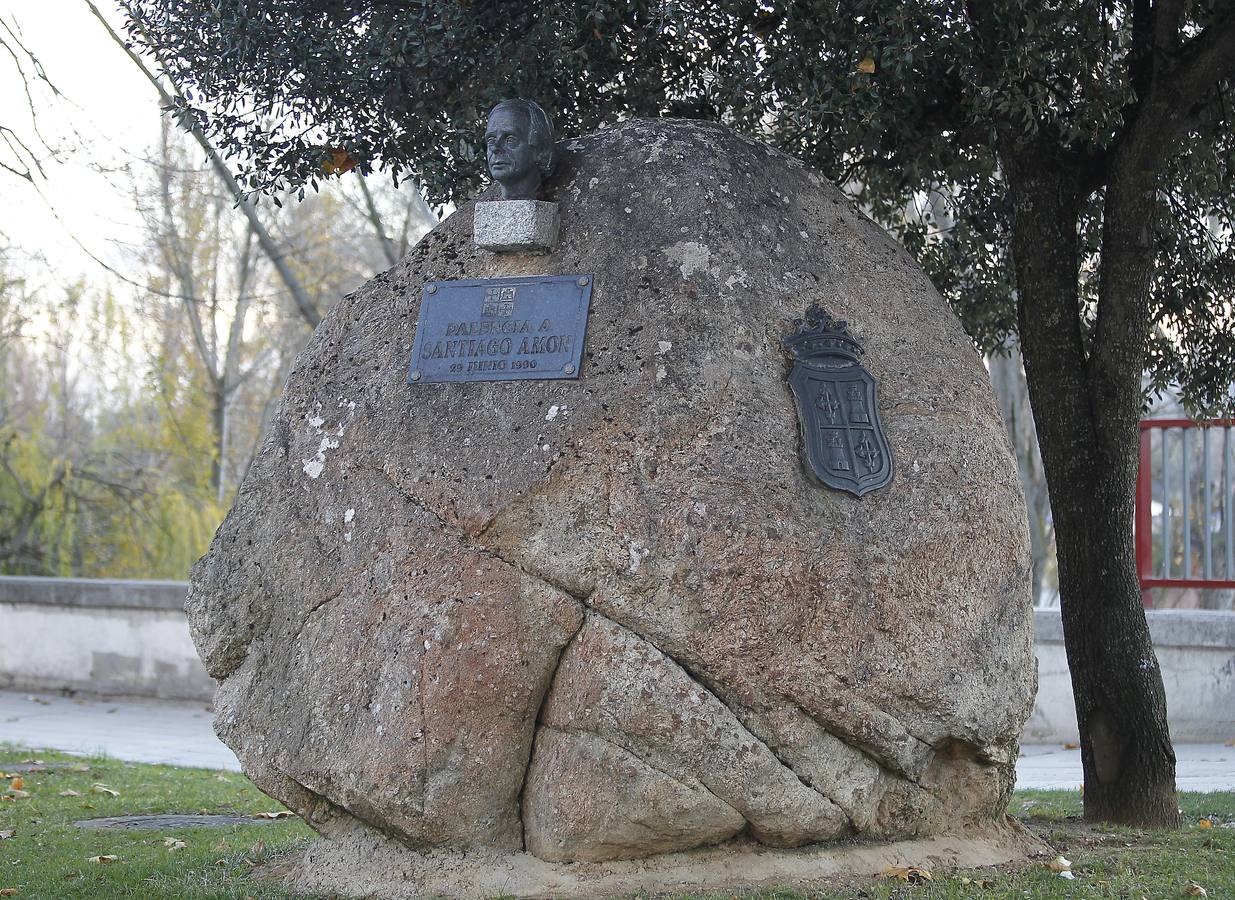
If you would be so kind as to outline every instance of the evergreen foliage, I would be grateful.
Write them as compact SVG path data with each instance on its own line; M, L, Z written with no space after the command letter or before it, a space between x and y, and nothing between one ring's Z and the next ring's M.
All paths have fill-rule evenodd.
M483 166L483 118L497 98L531 96L553 111L563 133L580 133L627 116L685 116L723 120L810 163L853 189L859 201L918 256L983 351L1004 347L1017 326L1010 242L1012 211L999 140L1035 147L1077 167L1084 181L1077 323L1091 343L1098 315L1098 270L1109 168L1139 121L1160 114L1150 101L1150 85L1174 81L1184 127L1163 127L1162 168L1152 235L1157 265L1143 334L1152 341L1146 364L1158 388L1178 378L1193 405L1209 409L1227 403L1235 356L1235 258L1230 240L1235 198L1231 65L1207 62L1215 50L1235 57L1232 5L1224 0L1087 0L1068 4L999 0L848 0L844 3L656 0L417 2L395 4L354 0L241 0L171 4L155 0L124 0L134 43L153 52L183 91L176 114L200 125L239 168L242 182L253 191L303 190L337 168L339 159L421 180L435 202L458 201L476 192Z

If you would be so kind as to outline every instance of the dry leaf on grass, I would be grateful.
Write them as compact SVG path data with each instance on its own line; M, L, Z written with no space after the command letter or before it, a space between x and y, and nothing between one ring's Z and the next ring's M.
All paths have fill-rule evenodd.
M1074 880L1076 875L1070 870L1066 870L1058 873L1059 877L1063 878L1067 880Z
M1208 891L1203 887L1195 882L1190 881L1184 891L1185 895L1191 896L1204 897L1208 897Z
M934 880L929 870L914 866L899 867L893 866L887 866L882 873L883 877L895 878L912 883L921 883Z
M11 779L9 788L21 790L24 786L24 778L20 775L9 776Z
M0 840L11 839L15 834L14 830L0 830Z
M74 790L68 789L63 791L59 792L59 796L64 797L77 797L82 795Z
M29 792L23 790L10 788L7 794L12 798L25 798L30 796Z
M102 783L94 783L91 788L92 793L104 794L109 796L116 797L120 796L119 792Z
M1062 749L1069 750L1074 750L1079 749L1080 746L1079 743L1073 742L1066 742L1062 744Z
M8 897L15 896L19 893L17 888L4 888L0 890L0 897Z
M117 861L118 857L114 855L100 855L98 856L90 857L88 861L97 864L109 864Z
M295 815L291 812L286 810L282 810L278 811L257 813L252 815L253 818L264 819L280 819L292 817Z
M173 837L169 837L163 841L163 845L172 851L181 850L187 848L187 843L182 840Z
M1055 859L1043 864L1051 871L1058 873L1070 870L1072 863L1060 854Z
M1198 823L1197 827L1203 829L1208 829L1213 827L1213 822L1209 819L1201 819Z

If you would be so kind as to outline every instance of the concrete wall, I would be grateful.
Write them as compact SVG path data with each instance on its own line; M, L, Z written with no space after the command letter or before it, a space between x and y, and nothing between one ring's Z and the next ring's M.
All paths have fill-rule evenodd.
M1235 739L1235 612L1188 610L1147 610L1147 616L1166 690L1169 725L1172 739L1179 742L1211 742ZM1038 693L1033 713L1024 731L1025 743L1074 742L1078 737L1070 678L1065 656L1062 627L1058 610L1035 610L1035 622L1039 680Z
M0 577L0 688L55 691L65 689L104 695L210 700L214 682L206 675L190 639L183 611L187 583ZM1177 741L1224 741L1235 737L1235 613L1193 610L1160 610L1147 613L1166 687L1171 731ZM1058 610L1036 610L1035 615L1039 677L1038 697L1024 734L1025 743L1059 743L1077 740L1075 716Z
M0 688L56 691L66 689L104 695L209 700L213 694L213 681L207 676L191 641L183 610L188 585L184 582L33 578L0 576Z

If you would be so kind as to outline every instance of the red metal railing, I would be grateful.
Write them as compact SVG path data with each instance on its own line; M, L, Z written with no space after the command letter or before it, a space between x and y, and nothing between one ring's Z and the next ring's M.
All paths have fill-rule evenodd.
M1232 451L1235 440L1235 420L1150 419L1140 422L1140 458L1136 496L1135 526L1137 567L1145 606L1151 606L1150 588L1235 588L1235 514L1232 487L1235 465ZM1200 511L1197 515L1194 456L1200 450ZM1160 515L1154 515L1155 483L1160 487ZM1199 560L1194 560L1194 531L1199 523ZM1213 460L1215 448L1222 456L1216 473ZM1199 431L1202 439L1198 442L1191 436ZM1154 433L1159 435L1154 453ZM1220 441L1213 438L1215 433L1221 433ZM1221 551L1215 560L1215 546Z

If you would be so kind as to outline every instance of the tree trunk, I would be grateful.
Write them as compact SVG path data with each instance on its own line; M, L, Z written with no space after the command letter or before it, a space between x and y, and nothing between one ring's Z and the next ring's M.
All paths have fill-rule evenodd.
M1035 605L1041 603L1047 581L1047 570L1051 552L1052 535L1049 497L1044 479L1037 435L1033 422L1019 344L1014 341L1007 349L1007 355L997 354L988 357L988 370L1016 458L1026 502L1031 552L1033 562L1032 595Z
M1079 306L1077 226L1082 190L1079 168L1056 161L1040 147L1001 146L1013 203L1012 247L1017 279L1019 327L1033 410L1053 509L1065 643L1075 698L1085 785L1085 818L1147 826L1176 826L1175 760L1167 726L1164 690L1142 605L1135 563L1132 526L1137 463L1137 413L1144 335L1135 335L1136 319L1126 307L1109 317L1087 353ZM1104 270L1103 290L1131 291L1141 282L1147 298L1148 280L1128 276L1125 283L1108 285ZM1103 239L1104 266L1118 262ZM1128 212L1112 209L1108 192L1107 217ZM1137 298L1110 296L1113 301L1135 303ZM1129 352L1141 340L1141 354Z
M227 449L228 400L224 382L220 380L214 383L211 394L212 406L213 453L210 486L218 502L222 503L225 497L224 468Z

